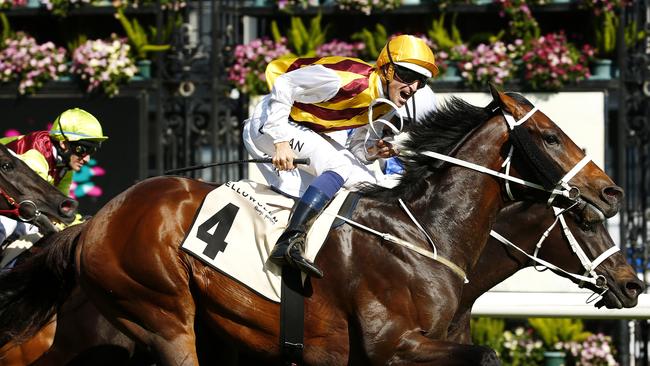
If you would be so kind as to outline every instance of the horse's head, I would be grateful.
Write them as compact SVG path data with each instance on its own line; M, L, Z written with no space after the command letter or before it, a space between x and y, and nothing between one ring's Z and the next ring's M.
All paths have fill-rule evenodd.
M577 274L593 278L597 283L583 282L578 279L567 276L573 281L583 285L596 293L603 293L604 289L608 289L603 295L602 299L596 303L597 307L605 306L609 308L630 308L636 306L639 296L645 288L645 284L637 277L634 270L627 262L624 255L617 248L603 223L584 226L576 215L566 212L543 243L538 256L570 273ZM552 224L553 216L547 208L548 214L544 215L548 224Z
M55 230L50 220L51 219L66 223L72 222L76 213L77 202L69 198L39 176L28 166L22 161L13 155L8 148L0 143L0 214L22 221L33 223L46 233Z
M548 191L554 190L550 198L546 192L526 189L526 193L564 207L575 205L575 210L581 210L582 219L587 222L596 222L615 215L621 206L624 191L619 187L593 162L586 157L584 152L550 119L519 94L513 93L504 93L491 86L491 90L494 101L489 105L499 110L508 126L510 143L513 148L512 165L512 173L538 184ZM508 148L503 154L509 154Z

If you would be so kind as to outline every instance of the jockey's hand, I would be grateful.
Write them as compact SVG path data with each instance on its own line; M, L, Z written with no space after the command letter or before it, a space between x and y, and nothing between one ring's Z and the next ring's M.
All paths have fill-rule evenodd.
M389 158L395 156L399 154L399 150L390 143L386 141L382 140L378 140L375 145L368 148L368 154L376 158Z
M288 141L275 143L275 154L272 160L273 164L276 169L280 171L287 170L293 170L295 167L293 163L294 157L295 159L295 154L290 145Z

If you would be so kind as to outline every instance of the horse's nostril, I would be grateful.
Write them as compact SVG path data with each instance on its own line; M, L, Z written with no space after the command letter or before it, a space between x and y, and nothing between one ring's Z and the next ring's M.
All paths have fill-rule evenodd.
M65 199L67 200L62 201L60 205L59 206L59 210L61 214L67 217L70 217L75 215L77 207L78 207L78 202L75 200L69 199Z
M626 283L625 288L628 294L631 298L635 298L640 294L642 293L645 287L642 282L638 281L631 281Z
M602 190L603 197L609 202L616 202L622 200L624 194L622 189L620 187L616 186L609 186L611 187L607 187Z

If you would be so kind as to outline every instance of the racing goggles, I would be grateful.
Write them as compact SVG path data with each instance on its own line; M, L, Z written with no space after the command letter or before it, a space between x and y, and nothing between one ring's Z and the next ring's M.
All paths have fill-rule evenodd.
M96 143L81 141L74 142L70 142L70 146L73 154L74 154L80 157L86 157L84 156L92 155L96 153L99 147L100 146Z
M426 84L428 77L412 70L408 68L395 64L394 65L394 78L398 81L403 83L409 85L417 81L418 83L417 89L420 89L427 85Z

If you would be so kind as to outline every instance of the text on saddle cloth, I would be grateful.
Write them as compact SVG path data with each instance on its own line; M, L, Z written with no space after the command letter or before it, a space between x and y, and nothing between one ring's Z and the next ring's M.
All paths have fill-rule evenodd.
M275 243L286 227L294 201L271 190L268 186L249 180L243 180L236 182L229 182L213 190L205 197L181 246L185 250L205 263L236 280L260 295L272 301L280 302L281 270L278 266L266 261ZM334 219L349 192L342 189L326 209L330 214L321 214L308 233L305 251L305 257L313 261L325 240Z

